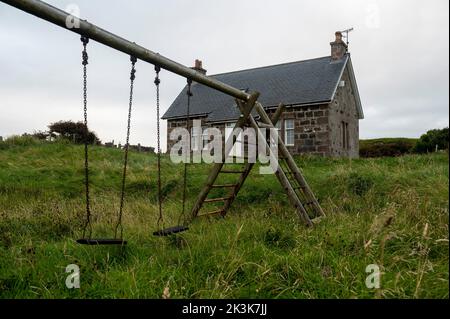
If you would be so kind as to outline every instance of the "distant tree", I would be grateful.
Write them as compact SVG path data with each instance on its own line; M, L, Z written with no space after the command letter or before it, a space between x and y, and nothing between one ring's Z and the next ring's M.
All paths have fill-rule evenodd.
M86 127L83 122L63 121L58 121L60 122L53 123L48 126L50 136L54 137L57 136L67 139L75 143L80 144L84 143L85 139L85 131ZM101 144L99 139L94 132L88 130L87 135L87 142L90 144Z
M416 144L414 148L414 152L418 153L422 153L433 152L436 150L436 145L439 150L444 150L448 149L449 145L449 128L447 127L442 129L435 129L427 131L427 133L422 135L419 140Z
M49 132L39 131L34 131L32 135L31 133L31 136L37 139L42 140L48 140L46 139L50 136Z

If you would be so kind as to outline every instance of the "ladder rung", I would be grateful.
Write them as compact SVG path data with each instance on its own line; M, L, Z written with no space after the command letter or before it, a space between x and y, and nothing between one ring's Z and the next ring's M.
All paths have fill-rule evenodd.
M240 174L247 172L245 171L228 170L221 170L220 173L229 173L233 174L231 173Z
M205 198L204 203L215 202L225 201L230 199L233 197L220 197L222 198L218 198L206 199Z
M225 210L222 209L214 211L201 214L197 215L198 217L207 216L219 215L220 213L221 215L225 212L223 211Z
M224 184L222 185L213 185L210 187L215 188L222 188L235 187L239 184Z

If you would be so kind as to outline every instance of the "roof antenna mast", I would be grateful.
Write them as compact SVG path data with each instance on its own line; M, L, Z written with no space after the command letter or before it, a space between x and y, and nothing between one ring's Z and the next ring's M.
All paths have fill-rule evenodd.
M349 32L353 31L354 29L352 26L351 28L341 31L341 32L345 38L347 46L348 46L349 42Z

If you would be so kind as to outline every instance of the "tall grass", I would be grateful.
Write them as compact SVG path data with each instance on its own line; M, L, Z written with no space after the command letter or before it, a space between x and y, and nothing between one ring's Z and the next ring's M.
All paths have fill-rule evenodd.
M164 292L174 298L448 298L448 194L449 190L448 157L444 154L356 160L315 158L296 158L328 216L311 228L304 228L274 176L258 175L256 169L250 175L226 218L197 219L190 226L190 230L177 236L166 238L153 237L152 232L157 229L156 159L154 155L131 152L124 219L124 235L129 243L126 247L90 247L77 245L74 240L80 236L84 218L83 172L82 147L57 143L9 143L0 150L0 298L161 298ZM122 153L115 149L96 147L90 149L92 177L92 211L95 236L112 236L118 212ZM163 158L164 227L175 224L180 220L182 185L182 167ZM188 202L190 206L205 181L210 165L193 163L189 167ZM75 263L81 268L81 289L68 289L65 285L65 266ZM365 284L366 268L370 264L378 264L382 271L380 289L368 289ZM227 176L221 182L231 182L233 177Z

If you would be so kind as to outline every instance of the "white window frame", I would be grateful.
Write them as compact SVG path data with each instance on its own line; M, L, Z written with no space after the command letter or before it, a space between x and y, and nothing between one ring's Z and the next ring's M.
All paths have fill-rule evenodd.
M294 119L285 119L284 122L284 129L285 131L284 138L285 136L284 141L286 146L295 146L295 124ZM291 131L292 133L292 143L289 143L288 136L288 135ZM287 125L291 123L293 124L291 125Z

